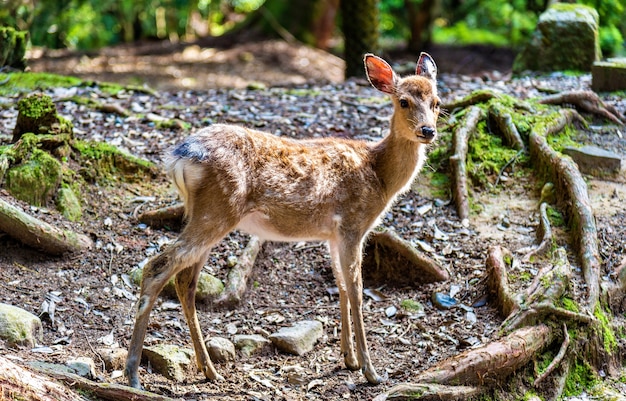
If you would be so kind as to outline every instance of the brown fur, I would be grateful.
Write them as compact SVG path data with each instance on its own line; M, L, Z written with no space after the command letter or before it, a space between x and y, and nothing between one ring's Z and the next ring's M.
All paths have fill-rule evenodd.
M176 275L176 289L189 325L198 365L208 379L219 378L208 356L197 319L194 301L197 278L212 246L235 228L268 240L291 241L314 240L328 242L335 277L339 288L342 319L341 349L348 369L362 368L369 382L378 383L382 380L372 365L367 347L362 311L361 253L364 239L397 196L408 188L425 160L425 145L435 139L438 108L435 63L424 52L418 61L417 75L399 79L384 60L372 55L366 55L365 64L371 84L391 96L394 109L389 134L378 143L328 138L296 141L237 126L217 124L201 130L176 147L167 162L167 168L185 203L188 223L176 242L150 261L145 267L137 316L127 362L126 373L132 386L139 387L137 371L150 311L159 293L169 278ZM354 324L355 354L351 322Z

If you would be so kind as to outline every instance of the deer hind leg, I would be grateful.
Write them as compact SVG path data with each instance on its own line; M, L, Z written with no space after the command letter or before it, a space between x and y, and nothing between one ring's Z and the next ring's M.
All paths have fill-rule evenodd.
M363 370L365 376L368 381L373 384L380 384L384 379L378 375L373 365L369 354L364 324L362 308L363 298L363 288L361 272L362 249L361 238L357 240L357 236L348 235L339 243L339 253L341 269L346 286L346 290L349 301L349 305L353 321L356 344L356 352L359 365Z
M222 378L217 372L213 365L208 353L200 327L196 312L195 299L197 284L200 272L205 262L207 257L205 256L202 261L181 271L176 275L175 282L175 288L183 310L190 332L193 344L198 368L205 376L208 380L222 380Z
M346 285L340 259L338 245L334 240L329 243L329 249L331 256L331 263L339 294L341 318L341 332L340 347L346 367L351 370L358 370L360 366L355 353L354 348L352 327L350 309L350 305L346 289Z
M209 249L231 230L227 229L215 229L210 232L198 232L186 229L177 241L169 246L160 254L150 260L144 269L134 328L130 344L125 371L130 387L141 388L138 372L143 347L143 343L147 329L150 313L159 294L169 279L179 272L188 271L182 274L178 286L183 285L186 281L187 287L181 300L186 317L191 315L193 319L187 318L193 336L199 332L194 302L197 280L187 280L188 277L195 277L196 269L198 274L206 259ZM202 368L206 375L207 369L205 364ZM192 302L186 301L190 295ZM196 349L197 355L201 350ZM198 340L194 339L194 346ZM191 310L188 305L193 305ZM206 358L202 354L200 358ZM201 335L198 336L201 342ZM218 378L217 373L214 378ZM208 361L208 352L206 357Z

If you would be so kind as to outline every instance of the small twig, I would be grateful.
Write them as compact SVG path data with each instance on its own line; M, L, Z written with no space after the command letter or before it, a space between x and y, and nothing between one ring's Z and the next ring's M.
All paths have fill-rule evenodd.
M89 347L93 354L97 356L101 363L103 368L102 369L104 370L106 365L105 362L100 354L94 349L84 328L82 324L78 324L78 326L81 330Z
M570 338L568 333L566 324L563 324L564 340L559 351L555 357L542 374L534 381L533 385L538 388L539 383L552 373L553 370L560 364L563 359L565 355L570 342Z
M524 149L521 149L503 166L500 170L494 186L496 186L497 187L504 171L520 157L525 151Z

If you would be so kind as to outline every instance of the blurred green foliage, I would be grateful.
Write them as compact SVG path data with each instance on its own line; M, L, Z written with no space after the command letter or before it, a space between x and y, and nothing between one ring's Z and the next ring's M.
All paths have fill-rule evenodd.
M166 38L173 39L224 34L264 4L264 0L33 0L0 0L0 24L29 30L33 45L56 48L92 49L145 38ZM432 40L436 43L459 44L487 44L501 46L520 47L529 37L536 24L538 17L547 7L548 0L439 0L433 9ZM600 16L600 38L603 55L625 54L623 37L626 33L626 0L577 0L596 9ZM383 38L389 38L396 42L406 41L410 34L407 7L408 2L420 6L424 0L378 0L380 19L379 28Z

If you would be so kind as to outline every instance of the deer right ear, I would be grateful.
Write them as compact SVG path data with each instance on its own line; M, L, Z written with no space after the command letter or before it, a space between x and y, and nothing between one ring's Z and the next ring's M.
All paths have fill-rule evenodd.
M390 94L394 93L397 80L397 77L389 64L381 58L371 54L366 54L364 60L366 74L371 85L382 92Z

